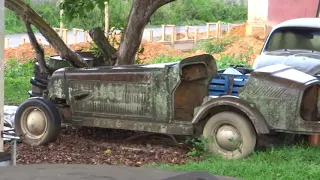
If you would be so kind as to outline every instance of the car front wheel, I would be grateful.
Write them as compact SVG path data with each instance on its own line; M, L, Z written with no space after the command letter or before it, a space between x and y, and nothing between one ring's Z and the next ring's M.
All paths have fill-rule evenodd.
M31 98L29 99L19 106L15 115L15 130L18 135L23 135L22 141L26 144L32 146L36 146L45 145L54 141L58 136L60 131L61 125L61 119L58 111L54 104L47 100L42 98L36 97L38 98Z
M205 125L203 132L203 136L208 139L207 145L210 152L220 155L224 158L229 159L242 159L247 157L253 152L256 145L256 132L250 120L239 114L234 112L222 112L213 116L209 119Z

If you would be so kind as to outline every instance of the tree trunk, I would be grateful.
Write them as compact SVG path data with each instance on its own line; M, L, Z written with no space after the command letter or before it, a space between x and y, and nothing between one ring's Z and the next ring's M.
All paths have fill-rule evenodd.
M27 4L22 0L5 0L5 7L11 10L12 11L17 15L29 23L35 26L39 31L46 39L60 56L61 58L65 59L71 63L74 67L85 67L89 65L77 54L68 47L54 30L40 17L38 13L37 13Z
M128 23L123 35L119 49L119 54L116 65L129 65L134 64L135 60L135 56L138 50L142 40L144 29L150 20L150 18L155 11L162 6L168 3L175 1L176 0L134 0L132 6L128 19Z

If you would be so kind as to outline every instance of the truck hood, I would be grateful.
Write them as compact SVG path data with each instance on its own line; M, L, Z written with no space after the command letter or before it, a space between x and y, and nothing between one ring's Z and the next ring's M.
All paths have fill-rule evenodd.
M253 69L257 69L268 66L277 64L281 64L293 67L293 68L308 74L313 75L320 72L320 53L315 52L297 51L276 51L272 52L264 52L256 58L254 63L253 65Z

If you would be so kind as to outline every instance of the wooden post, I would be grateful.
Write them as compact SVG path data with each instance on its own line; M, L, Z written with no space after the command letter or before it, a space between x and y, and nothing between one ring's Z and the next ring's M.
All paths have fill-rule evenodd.
M228 28L227 33L230 33L231 29L231 25L232 24L228 23Z
M175 34L174 36L175 32L174 34L174 28L171 36L171 46L174 47L175 39Z
M104 11L105 15L105 33L106 37L108 37L109 29L109 6L107 1L104 2L105 8L105 13Z
M26 43L26 37L22 37L21 40L20 45L22 45Z
M4 52L5 26L5 20L4 15L5 17L4 4L4 0L0 0L0 43L1 41L0 46L0 131L1 133L4 129L4 62ZM0 152L3 152L4 150L4 142L2 136L0 136Z
M9 38L5 38L5 46L4 44L5 48L9 48Z
M62 37L63 33L63 31L64 25L62 20L64 11L62 10L60 10L60 23L59 36ZM64 0L60 0L60 3L64 2L62 1Z
M77 31L74 27L73 30L73 41L75 45L77 42Z
M65 29L63 31L63 38L66 44L68 44L68 31L69 30Z
M162 37L161 41L165 41L166 29L165 30L166 26L164 25L162 25Z
M151 30L149 30L149 35L148 39L151 43L153 40L153 31Z
M216 38L220 38L221 34L221 21L218 21L217 25L216 23Z
M173 27L172 25L173 31L173 40L175 41L177 38L177 32L175 24Z
M195 34L194 38L195 36L194 41L195 44L194 45L196 48L198 40L198 36L199 28L196 28L195 30Z
M264 38L267 38L268 32L267 33L268 29L267 31L267 25L265 23L264 28Z
M186 39L189 39L189 26L186 26Z
M88 42L87 35L87 31L83 31L84 35L84 41L87 42Z
M206 36L206 38L209 38L210 30L210 25L211 24L207 23Z

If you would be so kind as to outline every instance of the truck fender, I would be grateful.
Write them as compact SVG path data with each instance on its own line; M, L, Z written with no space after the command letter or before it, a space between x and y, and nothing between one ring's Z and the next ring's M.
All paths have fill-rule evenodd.
M268 124L262 114L252 105L247 101L234 96L224 96L222 97L214 98L206 102L201 106L198 108L192 121L193 124L195 124L202 120L212 109L221 106L230 106L236 108L246 114L249 118L254 126L256 130L257 134L266 134L270 133L270 128Z

